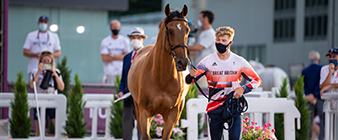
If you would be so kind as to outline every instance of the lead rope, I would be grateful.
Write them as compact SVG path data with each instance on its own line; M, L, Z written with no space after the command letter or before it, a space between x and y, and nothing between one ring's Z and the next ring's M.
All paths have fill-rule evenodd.
M226 112L231 116L224 122L228 124L228 128L226 128L223 124L223 128L226 130L228 130L232 128L234 122L234 118L232 117L240 115L242 113L246 112L248 108L248 104L247 101L244 96L241 96L241 97L237 99L233 97L234 91L230 92L225 98L218 100L211 99L211 97L208 97L203 91L197 82L198 79L194 77L195 84L200 92L201 93L210 101L210 100L215 101L225 101L223 105L226 107ZM189 55L189 51L188 50L189 65L193 68L197 70L195 66L192 63Z

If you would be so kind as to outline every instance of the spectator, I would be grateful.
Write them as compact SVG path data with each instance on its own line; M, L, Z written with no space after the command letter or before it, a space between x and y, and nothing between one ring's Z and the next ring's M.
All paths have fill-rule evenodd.
M190 46L189 45L188 50L192 53L196 52L195 64L198 64L202 59L210 54L211 54L216 52L215 41L215 31L212 27L212 24L214 20L214 14L212 11L206 10L205 11L201 11L199 15L198 26L202 28L202 30L198 38L197 43L196 45Z
M32 70L35 69L39 62L39 57L42 51L47 51L51 52L54 58L59 58L61 55L61 48L60 43L59 36L55 33L48 31L49 21L48 17L44 15L43 15L41 16L40 16L37 23L39 28L38 30L30 32L27 36L23 47L23 52L24 56L29 57L29 61L27 73L30 75L32 74Z
M106 83L112 84L114 83L116 79L116 75L121 75L122 71L122 61L124 56L129 53L130 49L129 42L127 38L119 34L119 32L121 29L121 23L117 20L112 20L110 23L110 29L112 32L112 34L104 38L101 43L101 54L102 60L104 63L104 75L103 82Z
M230 51L230 49L234 35L234 29L230 27L219 27L216 31L216 45L217 52L209 55L200 61L196 68L191 70L190 74L186 75L186 82L189 84L193 82L193 79L196 75L197 79L204 75L207 77L209 88L209 102L206 109L209 117L209 127L212 140L221 140L222 138L224 123L227 122L225 118L229 118L233 121L233 126L229 130L229 139L234 140L239 140L241 136L242 124L241 115L231 117L229 113L226 113L225 101L213 101L218 100L225 99L230 92L234 91L233 98L240 98L244 94L250 92L261 85L261 80L254 70L250 65L245 59ZM242 86L240 85L242 74L244 78L250 81L248 84Z
M215 31L212 27L212 25L214 18L214 14L212 11L206 10L205 11L201 11L199 15L198 26L202 28L202 29L201 33L200 33L196 44L192 46L188 46L188 49L191 56L192 54L192 58L196 58L194 59L192 59L192 63L197 64L205 57L208 56L208 55L216 52L215 41ZM208 87L206 79L206 77L203 77L197 82L201 87L206 88Z
M315 127L313 122L316 115L318 114L318 115L320 119L320 129L319 140L323 140L324 136L324 117L323 108L324 100L321 99L320 94L319 82L320 80L320 73L322 66L318 64L320 60L320 56L319 52L315 51L310 51L309 54L309 58L311 62L311 65L306 68L302 71L302 75L304 76L304 93L308 102L309 110L311 112L310 123L310 131L309 138L312 139L313 127Z
M143 29L139 27L135 27L128 36L130 38L132 47L134 48L134 50L126 55L123 59L123 67L122 78L120 84L118 98L129 92L128 86L127 84L128 72L137 52L143 48L143 43L144 41L147 37L144 33ZM132 140L132 131L134 127L134 122L136 119L136 115L134 103L133 99L131 96L124 100L123 117L122 115L123 121L123 127L122 125L123 131L123 140ZM138 139L141 139L141 134L139 130L138 131Z
M64 83L60 74L60 70L57 69L53 66L55 66L55 62L52 53L47 51L43 51L45 52L42 52L39 58L37 68L33 69L32 72L33 73L30 79L30 87L34 89L33 81L33 77L36 82L36 92L42 94L42 93L51 94L58 94L58 88L61 92L64 88ZM49 116L51 120L55 127L55 109L46 109L46 113L48 117ZM34 118L36 126L36 136L40 135L36 108L34 108ZM49 83L46 85L49 86L45 89L43 89L41 85L45 83L41 82L45 80L43 79L48 77L49 76L46 77L47 73L51 73L51 77L48 78L51 78L45 82Z

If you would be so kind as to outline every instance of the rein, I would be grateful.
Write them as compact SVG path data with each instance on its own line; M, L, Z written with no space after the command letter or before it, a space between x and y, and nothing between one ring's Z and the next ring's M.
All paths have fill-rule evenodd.
M187 49L187 45L183 43L177 45L173 47L172 46L169 41L168 33L168 29L167 24L172 21L182 21L187 22L187 21L183 16L183 15L177 12L173 12L170 16L169 15L165 22L165 27L166 31L165 32L166 36L166 40L167 40L170 52L169 53L170 56L175 59L176 58L176 54L173 50L179 47L182 47ZM174 17L178 17L174 19L173 19Z

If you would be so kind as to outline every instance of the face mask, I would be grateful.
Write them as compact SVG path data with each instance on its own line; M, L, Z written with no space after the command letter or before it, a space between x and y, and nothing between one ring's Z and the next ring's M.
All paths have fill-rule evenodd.
M200 27L202 27L202 23L199 19L197 22L197 25Z
M142 45L142 44L141 40L136 39L132 39L134 40L131 40L131 44L134 49L139 49Z
M115 30L111 30L113 34L113 35L117 35L118 34L120 30L119 30L113 29Z
M43 32L47 30L47 24L45 23L39 23L39 30Z
M338 64L337 59L329 59L329 64L332 63L335 65L336 68Z
M230 43L227 45L225 45L221 43L215 43L217 51L220 53L223 53L227 51L229 47L230 44L231 46L232 42L231 40Z

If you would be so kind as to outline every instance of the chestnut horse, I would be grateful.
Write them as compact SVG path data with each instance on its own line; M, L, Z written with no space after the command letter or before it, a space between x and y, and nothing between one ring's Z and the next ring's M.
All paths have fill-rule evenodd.
M150 125L154 115L159 114L163 115L164 125L162 133L162 140L169 140L170 136L171 136L173 127L177 124L184 106L185 97L189 87L185 82L185 77L188 73L187 66L190 62L187 53L187 42L190 29L187 24L186 16L188 11L186 4L181 12L171 11L168 3L165 8L165 12L166 16L163 21L158 34L157 43L154 45L149 45L140 50L137 54L132 64L128 74L128 87L134 100L137 117L137 123L142 135L142 140L147 140L151 139L149 135Z

